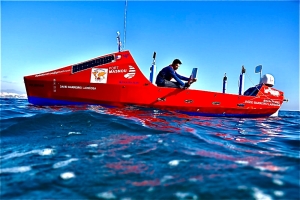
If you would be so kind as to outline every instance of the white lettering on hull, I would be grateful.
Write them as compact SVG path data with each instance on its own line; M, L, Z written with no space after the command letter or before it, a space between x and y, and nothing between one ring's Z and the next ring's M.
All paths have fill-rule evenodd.
M116 70L109 70L109 73L125 73L128 71L125 69L120 69Z
M63 89L78 89L82 90L80 89L87 90L96 90L96 87L91 87L87 86L85 87L81 86L77 86L65 85L60 85L60 88Z
M276 107L280 106L280 102L275 100L264 100L263 102L259 101L256 101L246 100L245 103L250 104L260 105L273 106L278 106Z
M61 71L47 72L48 73L38 74L34 76L36 77L44 76L51 75L55 75L61 73L70 72L70 70L61 70Z

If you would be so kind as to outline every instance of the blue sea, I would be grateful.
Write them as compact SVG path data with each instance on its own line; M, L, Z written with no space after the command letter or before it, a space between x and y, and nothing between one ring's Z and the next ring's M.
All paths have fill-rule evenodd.
M30 105L26 99L1 99L1 152L0 157L1 199L120 199L124 200L145 199L189 199L193 200L202 199L206 200L217 199L247 199L260 200L283 199L292 200L300 199L300 115L299 111L280 111L278 117L262 118L254 118L196 117L168 111L137 107L115 108L107 108L93 105L77 106L57 106L45 107Z

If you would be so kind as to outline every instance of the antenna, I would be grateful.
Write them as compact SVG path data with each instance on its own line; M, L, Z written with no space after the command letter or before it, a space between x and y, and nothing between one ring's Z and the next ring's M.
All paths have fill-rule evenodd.
M262 65L258 65L257 67L256 65L255 72L256 73L260 73L260 80L262 80L261 79ZM259 82L260 82L260 81L259 81Z
M125 4L124 19L124 31L123 46L123 51L125 48L126 34L126 22L127 18L126 20L127 10L127 0L125 0Z
M150 82L154 84L156 79L155 75L156 77L156 66L155 62L156 56L156 52L154 52L153 55L153 61L152 65L150 69Z
M223 79L223 93L226 93L227 79L226 73L225 72Z
M122 51L121 50L121 44L120 37L120 33L121 32L117 31L117 40L118 48L118 52Z
M243 64L242 69L239 80L239 96L240 94L241 96L244 91L244 75L246 71L246 68L245 70L244 66Z

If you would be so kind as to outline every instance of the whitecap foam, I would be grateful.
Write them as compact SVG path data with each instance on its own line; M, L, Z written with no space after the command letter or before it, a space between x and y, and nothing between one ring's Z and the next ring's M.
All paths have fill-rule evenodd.
M66 173L62 173L60 176L61 178L65 180L70 179L75 177L75 174L72 172L64 172Z
M178 160L173 160L168 163L170 166L176 166L181 162Z
M96 154L98 155L93 155L94 158L98 158L103 157L106 155L104 154L98 154L100 155Z
M16 167L6 168L0 169L0 174L3 173L21 173L26 172L31 170L31 167L29 166L19 166L21 167Z
M126 155L122 155L123 158L130 158L132 156L128 154Z
M182 199L188 199L197 200L198 199L197 195L196 195L192 193L186 192L188 193L180 192L176 192L175 195L177 198Z
M47 148L42 150L41 150L38 154L42 156L45 156L54 154L54 149Z
M242 185L238 186L238 189L241 190L247 190L248 188L248 187L244 185Z
M257 200L272 200L272 197L269 195L264 193L260 190L257 188L253 188L253 197Z
M161 180L162 183L169 180L174 179L174 177L169 175L165 175Z
M282 185L284 184L281 180L277 179L273 179L273 183L281 186Z
M116 197L113 193L109 191L110 192L105 192L99 193L98 192L97 197L105 199L116 199Z
M69 132L68 135L79 135L83 133L80 132Z
M234 162L237 162L235 163L246 165L250 163L248 161L238 160Z
M284 196L284 192L280 191L274 191L274 195L278 197L280 197Z
M17 157L20 157L25 156L29 154L38 154L42 156L47 155L51 155L54 151L53 149L47 148L45 149L39 149L26 152L18 153L20 152L15 152L2 156L0 156L0 160L1 159L5 160Z
M173 160L168 163L170 166L175 166L179 165L180 162L189 162L186 160Z
M70 163L74 161L75 161L79 160L76 158L72 158L70 159L65 161L61 161L54 164L53 167L54 168L60 168L66 166Z
M88 145L86 146L88 147L98 147L98 144L90 144Z
M199 180L195 178L189 178L188 181L193 182L197 182Z
M28 152L21 153L15 152L14 152L0 157L0 158L4 160L17 157L21 157L28 154L32 153L32 151Z
M153 192L154 191L154 187L151 187L147 189L147 192Z

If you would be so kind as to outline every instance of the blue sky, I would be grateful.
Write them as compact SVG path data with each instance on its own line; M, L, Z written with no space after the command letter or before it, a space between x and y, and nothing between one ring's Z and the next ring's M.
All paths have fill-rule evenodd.
M179 70L179 74L188 76L194 67L198 67L198 80L191 88L212 91L222 91L222 80L226 71L228 79L227 92L238 94L238 78L243 64L246 68L245 89L257 84L259 80L259 74L254 73L255 66L263 64L263 74L270 73L275 77L275 88L282 90L290 101L282 106L282 110L299 110L299 1L246 1L242 2L228 1L128 1L125 49L130 50L135 60L145 76L149 78L149 68L152 62L153 51L157 52L156 62L158 70L170 64L174 58L179 58L183 63ZM30 1L1 1L1 89L13 89L25 93L23 76L47 71L66 66L98 56L117 51L116 38L116 32L120 30L123 39L125 1L71 1Z

